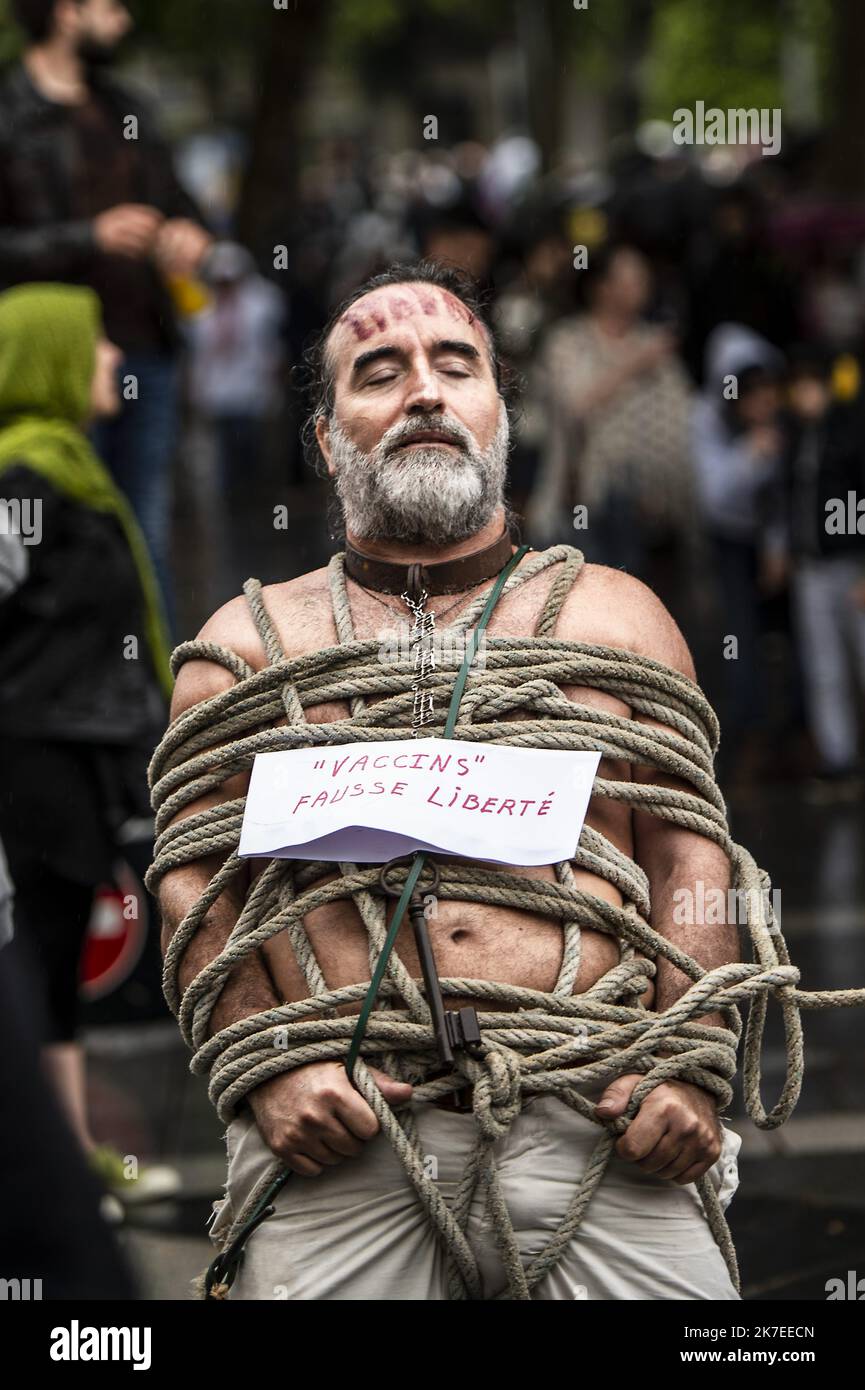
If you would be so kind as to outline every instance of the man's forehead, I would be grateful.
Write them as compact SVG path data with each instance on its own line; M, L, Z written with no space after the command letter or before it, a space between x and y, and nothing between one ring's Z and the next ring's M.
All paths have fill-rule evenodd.
M405 283L372 291L352 303L336 322L332 331L329 346L335 357L356 351L359 345L366 349L375 346L389 334L405 326L429 336L441 337L452 336L456 326L469 341L476 337L479 346L488 346L485 326L457 296L441 287L424 283Z

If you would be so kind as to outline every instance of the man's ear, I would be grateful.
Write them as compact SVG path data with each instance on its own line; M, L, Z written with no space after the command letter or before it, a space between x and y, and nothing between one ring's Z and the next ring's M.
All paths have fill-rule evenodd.
M335 471L333 466L329 439L330 429L330 421L328 416L320 416L316 422L315 431L319 448L326 464L329 476L334 477Z

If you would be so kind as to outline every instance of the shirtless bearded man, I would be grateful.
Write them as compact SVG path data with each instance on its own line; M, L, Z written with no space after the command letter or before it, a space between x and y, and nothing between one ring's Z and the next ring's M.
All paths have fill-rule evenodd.
M490 547L504 533L508 421L493 338L470 292L448 272L428 265L378 276L337 315L323 337L319 402L313 422L317 444L343 510L347 543L375 559L405 566L454 560ZM275 1213L253 1235L232 1298L447 1298L441 1250L373 1112L352 1085L341 1061L304 1064L257 1087L229 1131L229 1205L235 1211L275 1154L296 1174L279 1195ZM672 1080L653 1089L615 1146L615 1155L572 1247L532 1294L539 1299L732 1299L737 1298L692 1184L708 1170L730 1189L738 1137L720 1124L713 1095L692 1084ZM729 888L729 863L721 849L702 836L608 798L592 797L586 821L641 866L650 881L653 927L708 969L739 959L736 927L675 925L672 896L677 889ZM551 1096L529 1099L497 1157L522 1254L529 1256L550 1236L600 1130ZM563 954L561 926L522 910L444 900L429 925L440 977L484 978L550 991ZM695 678L691 655L672 617L649 589L623 572L586 564L557 619L556 638L634 651ZM210 1031L310 993L283 932L234 969L213 1011ZM289 659L337 645L326 574L322 569L264 589L265 602ZM311 911L304 922L329 987L369 980L368 937L352 901L339 901ZM385 1098L393 1106L416 1104L424 1149L436 1156L441 1191L453 1190L473 1123L471 1115L412 1100L412 1087L372 1069ZM530 635L560 566L555 564L500 600L489 625L490 636ZM222 950L243 900L227 892L216 903L183 956L179 979L183 988ZM256 670L268 661L243 597L220 608L198 635L239 653ZM167 873L160 890L164 946L219 865L213 857ZM355 636L369 639L408 616L400 597L347 580ZM209 661L187 661L178 676L171 717L233 685L233 676ZM603 933L584 929L576 992L585 991L619 960L617 944ZM670 1007L690 982L663 958L643 1001L656 1011ZM504 1286L501 1268L480 1216L468 1229L490 1298ZM631 1073L595 1090L599 1116L620 1117L640 1076ZM693 789L646 766L603 759L600 776ZM572 701L631 717L624 702L594 688L564 687ZM488 578L470 588L429 598L429 608L454 615L493 582ZM185 815L245 793L249 778L234 778L181 813ZM576 869L577 887L621 906L622 896L602 877ZM414 979L421 973L410 928L404 923L395 947ZM324 704L305 710L311 722L350 719L348 704ZM552 866L511 871L555 881Z

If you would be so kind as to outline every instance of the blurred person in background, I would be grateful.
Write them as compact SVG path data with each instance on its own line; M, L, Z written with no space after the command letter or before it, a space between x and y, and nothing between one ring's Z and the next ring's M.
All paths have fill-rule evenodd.
M52 1300L91 1299L126 1300L137 1296L132 1279L106 1218L106 1209L117 1201L104 1193L66 1121L40 1063L40 1001L33 989L33 981L14 943L0 950L0 1185L4 1196L0 1209L0 1248L7 1287L3 1298L16 1298L9 1285L30 1280L30 1298Z
M705 238L696 240L693 268L689 276L689 306L685 357L698 383L711 384L704 374L710 333L720 324L738 322L783 351L796 338L799 328L797 287L768 239L765 201L759 190L741 181L718 191Z
M647 545L683 535L692 515L689 440L690 386L677 356L675 335L666 327L651 326L642 319L653 289L649 264L642 254L628 245L611 244L589 251L587 268L581 272L587 311L563 321L550 331L543 360L549 417L546 454L529 508L529 525L534 544L547 544L566 539L579 545L591 561L623 569L638 577L647 578ZM574 503L587 508L585 529L573 530Z
M814 258L809 264L810 274L805 278L803 289L802 315L808 340L819 343L828 351L839 353L856 350L861 341L865 320L865 294L857 261L860 254L856 245L835 244L828 238L814 249Z
M12 886L5 852L0 841L0 949L12 939L13 925Z
M198 210L175 178L169 151L157 137L140 97L119 87L104 71L133 22L120 0L12 0L11 11L27 37L23 58L0 83L0 284L57 280L90 285L101 297L107 334L125 353L124 372L137 383L96 444L139 518L171 613L168 553L171 515L171 469L176 427L176 336L171 290L194 276L211 244Z
M213 434L221 494L229 506L246 495L250 486L259 480L267 425L277 406L281 372L285 364L283 341L285 302L280 290L258 273L251 253L240 245L224 241L214 248L208 260L207 279L213 293L210 305L190 318L187 332L191 348L190 373L190 403Z
M112 881L120 842L125 859L133 864L133 829L151 825L146 777L148 755L164 722L170 681L165 623L150 558L133 513L85 434L89 422L119 409L116 379L120 353L103 335L98 297L88 288L36 283L0 293L0 492L13 525L6 525L7 562L0 604L0 828L14 887L14 923L42 987L48 1024L43 1060L74 1132L105 1176L121 1186L118 1154L95 1145L87 1122L84 1053L77 1039L79 963L96 885ZM151 833L137 848L145 863L152 847Z
M10 515L5 506L5 499L0 499L2 510L0 517L0 602L15 590L25 577L27 569L27 552L13 528ZM12 939L12 887L6 855L0 839L0 949Z
M809 728L819 757L818 789L833 794L857 796L861 791L861 765L858 743L857 696L865 695L865 523L856 505L865 495L865 420L861 392L849 400L833 399L831 366L825 356L812 349L796 355L791 368L783 432L778 511L782 519L781 546L791 568L793 601Z
M779 475L781 444L779 428L781 356L766 340L740 324L721 324L711 334L707 344L704 389L693 413L693 445L700 512L710 546L710 557L723 605L724 620L738 644L725 661L727 749L735 764L735 775L746 781L756 768L766 715L765 680L760 646L762 598L781 583L777 541L779 518L769 503ZM722 747L719 756L730 775L734 769Z
M477 210L470 190L465 188L454 201L438 206L430 204L416 213L421 258L455 268L467 275L485 291L489 290L491 273L496 250L496 240L486 220Z
M522 516L532 493L547 440L547 412L543 361L544 347L552 326L574 308L574 276L570 243L564 232L561 214L552 209L531 217L526 227L514 229L514 239L519 242L517 263L511 277L492 304L493 321L504 353L511 368L519 373L522 382L521 407L512 431L512 449L509 461L509 496L514 511Z
M38 1281L33 1298L128 1299L135 1294L130 1276L107 1225L105 1206L114 1199L104 1194L63 1114L40 1062L42 1003L32 973L13 939L13 890L3 847L0 841L0 1183L4 1198L0 1211L0 1241L6 1277L14 1270L17 1281ZM16 586L23 571L20 540L10 528L0 529L0 600Z

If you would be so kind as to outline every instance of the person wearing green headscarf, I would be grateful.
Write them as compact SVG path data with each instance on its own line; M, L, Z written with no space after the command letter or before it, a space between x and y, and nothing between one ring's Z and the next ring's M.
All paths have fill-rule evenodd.
M101 335L101 308L96 294L85 288L50 284L21 285L0 295L0 488L5 469L24 460L30 470L47 479L58 491L88 507L114 515L121 523L137 568L145 603L145 629L155 668L165 693L170 699L169 642L157 584L142 535L130 507L89 442L83 428L94 413L90 396L97 365L106 376L107 358L115 351ZM107 392L108 406L103 411L97 402L95 413L112 415L120 406L111 404L108 383L101 381L97 388Z
M130 508L91 445L86 432L91 421L120 409L116 378L121 353L102 335L100 302L90 289L58 284L21 285L0 294L0 838L5 846L14 887L14 926L41 979L46 1006L46 1059L74 1128L85 1147L92 1147L85 1111L83 1054L76 1042L79 965L96 887L113 880L119 853L135 868L132 826L149 816L146 758L164 724L171 683L167 632L158 589L146 546ZM141 872L150 858L150 844L139 844ZM147 916L144 889L139 910Z

